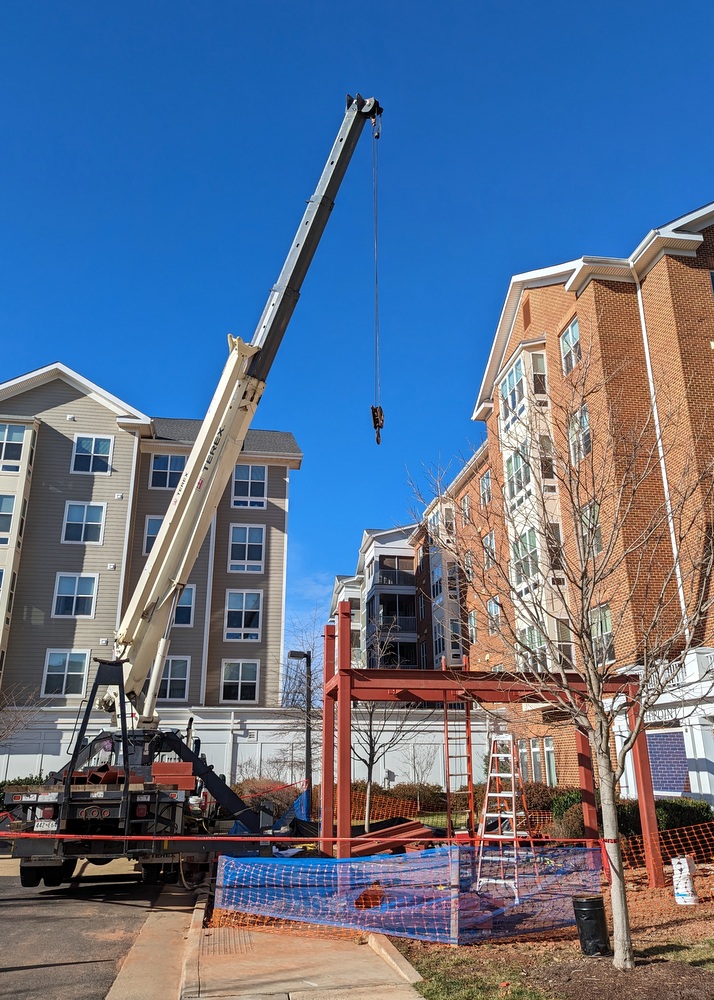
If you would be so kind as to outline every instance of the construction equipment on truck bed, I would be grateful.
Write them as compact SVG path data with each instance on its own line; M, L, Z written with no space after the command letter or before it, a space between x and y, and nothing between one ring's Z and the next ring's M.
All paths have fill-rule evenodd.
M13 840L13 856L21 858L21 879L24 885L57 885L70 878L79 857L101 862L116 857L135 857L151 880L163 869L175 866L181 852L206 859L212 850L194 836L235 832L259 834L263 822L200 757L200 747L191 748L192 734L160 731L156 703L176 608L238 456L265 386L265 382L293 312L304 279L330 215L334 200L366 121L376 122L382 111L376 99L348 96L345 115L316 189L308 204L277 281L272 289L250 344L229 336L229 357L148 559L117 630L112 661L100 661L70 762L42 790L6 786L5 803L14 816L13 831L34 835ZM93 706L112 713L114 727L86 744L85 735ZM127 723L126 701L131 705L131 730Z

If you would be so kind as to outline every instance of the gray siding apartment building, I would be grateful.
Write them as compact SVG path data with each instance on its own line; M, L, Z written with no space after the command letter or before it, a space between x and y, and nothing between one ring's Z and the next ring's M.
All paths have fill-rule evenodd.
M0 385L0 689L4 701L36 704L30 723L7 745L0 745L0 779L53 769L64 761L94 675L94 658L111 658L114 633L166 511L201 421L175 418L150 418L58 362ZM239 462L232 475L177 610L158 706L163 726L185 730L190 716L214 769L232 776L248 760L259 766L286 739L278 722L283 652L289 474L301 464L302 455L291 433L250 429ZM110 719L96 710L91 732L101 731Z

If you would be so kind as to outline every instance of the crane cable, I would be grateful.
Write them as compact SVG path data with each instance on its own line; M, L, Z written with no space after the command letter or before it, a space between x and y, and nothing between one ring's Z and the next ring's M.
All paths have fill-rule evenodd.
M381 403L381 376L379 312L378 247L378 140L381 134L381 115L377 115L372 121L372 133L373 137L372 150L373 208L374 232L374 251L375 325L374 352L374 404L371 408L372 419L377 444L381 444L381 431L384 425L384 415Z

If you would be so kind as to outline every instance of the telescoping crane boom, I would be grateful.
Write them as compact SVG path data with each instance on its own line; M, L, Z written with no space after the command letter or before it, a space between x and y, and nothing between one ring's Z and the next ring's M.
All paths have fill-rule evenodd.
M229 335L229 356L168 511L116 633L114 657L123 664L124 694L134 707L139 727L155 729L159 722L155 707L175 610L237 459L266 384L266 379L296 305L303 282L326 225L339 188L366 121L376 122L382 110L375 98L348 97L345 115L316 189L309 202L275 286L272 289L250 344ZM110 686L96 704L107 711L118 711L119 688Z

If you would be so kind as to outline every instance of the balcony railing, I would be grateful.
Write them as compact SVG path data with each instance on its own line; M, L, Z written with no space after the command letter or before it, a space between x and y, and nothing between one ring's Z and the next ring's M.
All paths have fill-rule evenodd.
M372 621L368 624L367 630L370 634L379 629L385 632L391 629L395 631L412 633L416 633L416 616L390 615L383 615L380 620L376 622Z
M392 569L380 568L377 575L378 583L380 585L415 586L415 576L413 572Z

